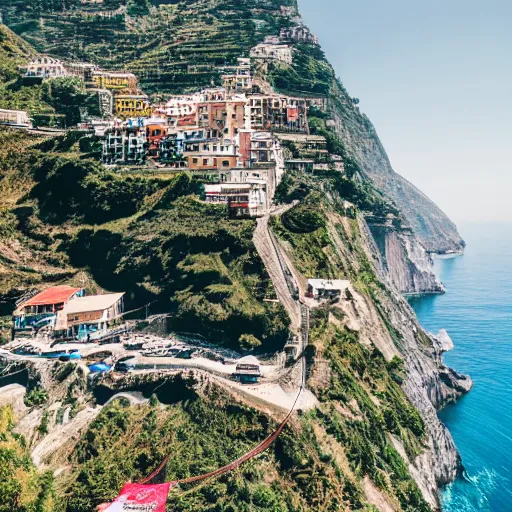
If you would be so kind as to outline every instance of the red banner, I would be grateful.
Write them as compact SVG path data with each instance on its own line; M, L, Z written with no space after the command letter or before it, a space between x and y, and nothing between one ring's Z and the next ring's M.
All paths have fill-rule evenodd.
M167 483L155 485L145 485L129 483L123 487L119 496L110 504L105 504L98 507L98 511L107 512L122 512L126 511L137 512L166 512L166 502L171 485L176 483Z

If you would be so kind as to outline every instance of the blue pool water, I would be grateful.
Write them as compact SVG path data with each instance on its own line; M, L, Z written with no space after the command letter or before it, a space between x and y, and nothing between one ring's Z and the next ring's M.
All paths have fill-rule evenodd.
M457 481L443 491L443 509L448 512L472 512L476 511L507 512L512 511L512 225L498 225L473 225L461 226L461 233L469 245L464 256L448 260L437 260L435 266L437 273L447 288L446 295L417 298L410 301L422 325L433 333L445 327L455 343L455 350L445 355L447 364L459 371L470 374L474 382L474 389L456 404L448 407L439 414L440 418L449 428L460 451L468 478Z

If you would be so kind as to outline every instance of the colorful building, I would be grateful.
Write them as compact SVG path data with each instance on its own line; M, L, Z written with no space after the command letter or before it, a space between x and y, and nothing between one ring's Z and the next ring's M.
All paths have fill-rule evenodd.
M16 309L13 314L13 323L14 331L29 329L38 329L42 327L47 327L54 328L58 312L62 310L67 303L77 297L83 296L85 292L80 288L73 287L66 285L59 285L47 289L36 294L30 298L22 302Z
M150 117L152 114L152 110L147 96L143 95L125 95L123 94L114 96L115 106L115 114L124 119L132 117Z
M136 76L132 73L116 71L109 71L97 70L92 72L92 79L97 89L105 89L113 91L124 92L131 94L137 94L138 90L138 84Z
M168 129L167 119L163 118L158 118L152 117L144 120L144 126L146 133L146 140L149 146L148 151L149 155L154 156L159 155L160 146L163 139L167 137Z

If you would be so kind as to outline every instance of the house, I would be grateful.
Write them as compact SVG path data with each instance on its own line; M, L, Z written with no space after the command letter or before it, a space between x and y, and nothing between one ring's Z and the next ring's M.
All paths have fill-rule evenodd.
M67 335L83 340L93 339L107 333L108 329L121 319L124 311L124 293L117 293L79 297L69 301L57 315L56 330L63 331L67 331Z
M304 133L308 133L307 114L307 99L276 95L253 94L249 98L249 104L251 128L255 130L269 130L291 132Z
M257 383L261 377L260 364L259 360L255 357L250 355L240 359L237 363L235 373L233 374L234 378L242 383Z
M77 297L84 295L84 289L73 287L66 285L59 285L41 291L19 305L13 313L13 317L14 331L29 329L38 329L42 327L47 327L54 328L58 312L62 310L67 303Z
M168 130L167 119L159 117L160 118L152 117L144 120L144 125L146 132L146 139L149 145L148 152L152 155L157 155L159 151L162 140L167 136Z
M306 173L312 173L314 169L315 164L314 160L304 159L291 159L285 161L285 167L286 171L296 171Z
M177 168L188 168L188 162L183 155L183 139L176 133L170 133L160 141L159 154L157 160L164 165Z
M318 38L312 34L308 27L304 25L300 24L295 26L290 27L281 29L280 38L281 40L295 42L301 42L310 44L319 45Z
M264 215L267 208L267 201L266 184L264 180L259 180L259 182L249 183L231 183L209 184L204 185L206 202L213 203L227 204L231 216L236 217L254 217Z
M110 90L116 92L123 92L129 94L137 94L138 90L138 82L136 76L132 73L120 71L110 71L96 70L92 72L92 80L94 83L96 88Z
M106 164L116 164L120 163L131 164L139 164L145 162L146 156L147 142L143 119L129 119L123 122L116 121L114 124L109 126L103 140L102 161Z
M292 48L287 44L281 43L276 40L269 40L268 42L264 42L259 44L250 50L250 57L257 60L277 61L291 65L293 61L292 52Z
M84 80L85 83L92 86L97 86L93 76L94 72L98 71L98 66L94 64L81 62L68 62L70 63L65 63L65 67L69 74L76 76Z
M31 127L32 125L27 112L25 111L16 110L0 109L0 124L3 124L12 126Z
M340 297L350 286L350 281L346 280L313 279L308 279L308 288L306 296L317 300L326 299L335 299Z
M24 74L25 77L35 77L45 79L55 78L68 75L68 72L61 61L47 56L42 56L32 60L26 64L19 67L20 71Z
M277 136L283 145L284 146L292 150L295 158L302 159L313 159L317 162L321 161L325 161L329 159L329 152L327 148L327 141L325 137L317 135L312 135L296 133L279 133Z
M275 164L275 148L273 136L270 132L253 132L251 136L250 147L250 157L251 167L255 166L271 164Z
M237 66L229 67L224 68L224 73L222 76L223 84L227 94L240 93L250 93L252 90L252 85L251 64L250 59L244 58L239 58L237 62Z
M128 94L123 94L114 96L115 108L115 113L122 118L139 117L151 117L152 113L148 97L146 95Z

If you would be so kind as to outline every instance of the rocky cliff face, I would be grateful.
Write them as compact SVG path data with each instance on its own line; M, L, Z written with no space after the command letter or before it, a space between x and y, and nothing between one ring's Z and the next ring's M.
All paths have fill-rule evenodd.
M399 291L408 294L433 293L444 293L444 287L432 271L432 261L431 257L417 237L412 232L374 225L371 230L382 256L384 267L390 280Z
M407 376L403 384L403 388L412 403L420 410L428 432L428 449L420 455L413 459L407 456L397 440L393 441L395 446L408 462L410 471L420 487L425 498L432 504L438 504L437 489L453 480L462 471L462 463L450 433L437 417L437 411L470 390L472 385L471 379L445 366L442 360L442 353L453 348L453 344L445 331L436 336L429 335L423 331L407 301L398 293L390 288L390 293L379 297L384 315L397 330L397 336L394 345L404 359L407 370ZM364 236L365 231L361 230L368 254L372 249L373 241ZM389 342L377 347L385 353L389 351ZM391 233L390 238L398 237L397 233ZM388 240L387 245L395 243ZM401 244L396 245L401 249ZM391 272L396 272L396 267Z
M377 188L396 204L402 213L406 224L411 227L414 233L429 252L441 253L463 251L465 243L460 236L455 225L439 208L436 204L412 184L393 170L386 152L371 122L352 101L345 89L338 84L332 106L332 110L336 123L336 131L344 143L350 155L354 157L363 175L372 181Z

